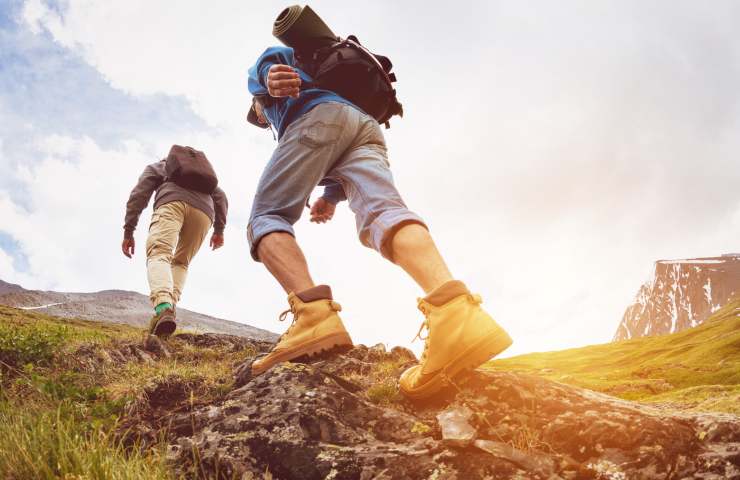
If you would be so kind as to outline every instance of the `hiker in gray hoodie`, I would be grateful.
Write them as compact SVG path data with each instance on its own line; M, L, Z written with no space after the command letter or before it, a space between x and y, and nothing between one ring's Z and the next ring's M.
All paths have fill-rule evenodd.
M127 202L122 249L124 255L131 258L135 250L134 232L141 213L149 203L152 193L156 194L146 247L148 280L150 285L150 298L155 311L150 326L150 333L166 337L176 329L175 307L181 296L186 279L189 264L200 248L212 225L214 229L209 244L214 251L223 245L228 203L225 193L218 186L211 195L184 188L173 181L167 181L166 159L146 166Z

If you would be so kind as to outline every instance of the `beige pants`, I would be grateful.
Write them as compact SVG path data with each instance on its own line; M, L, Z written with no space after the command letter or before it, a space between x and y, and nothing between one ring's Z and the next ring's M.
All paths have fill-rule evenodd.
M146 248L147 258L147 270L151 293L150 297L153 307L164 302L175 304L179 301L186 280L188 267L192 259L200 248L211 226L211 219L203 212L182 201L177 201L164 204L157 208L152 217Z

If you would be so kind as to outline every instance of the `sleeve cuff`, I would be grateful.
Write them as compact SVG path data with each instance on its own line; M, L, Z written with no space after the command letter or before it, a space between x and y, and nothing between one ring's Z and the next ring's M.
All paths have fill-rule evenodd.
M133 233L134 233L135 228L129 227L124 227L124 238L127 239L133 239L134 237Z
M325 187L324 191L321 197L326 201L334 205L335 205L342 201L347 199L344 191L342 187L338 185L332 185Z
M259 74L259 81L264 88L268 90L267 82L267 78L269 73L269 69L275 64L270 62L263 65Z
M338 198L335 196L325 194L320 198L322 198L329 203L333 204L331 205L336 205L343 200L342 198Z

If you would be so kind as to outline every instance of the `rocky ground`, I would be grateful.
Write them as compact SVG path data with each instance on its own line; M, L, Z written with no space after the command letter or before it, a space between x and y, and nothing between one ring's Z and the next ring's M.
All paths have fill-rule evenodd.
M118 431L130 443L141 442L142 448L155 448L163 438L168 458L177 472L187 478L360 479L740 479L740 417L727 414L694 414L629 402L529 375L477 370L452 383L432 401L413 404L398 394L396 383L400 373L417 359L406 349L358 346L343 355L327 355L310 363L283 363L255 379L248 376L250 359L235 368L235 381L220 396L199 395L199 382L171 377L160 378L147 387L146 395L130 405ZM95 368L110 361L154 363L171 355L168 344L149 340L145 346L123 345L115 353L97 349L78 352L79 368ZM224 351L249 350L254 356L269 349L270 344L227 335L178 335L172 341Z

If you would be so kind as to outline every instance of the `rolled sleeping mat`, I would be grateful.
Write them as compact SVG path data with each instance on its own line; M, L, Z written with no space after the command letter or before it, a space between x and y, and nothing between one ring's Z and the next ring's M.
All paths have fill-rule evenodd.
M308 6L294 5L283 10L275 20L273 28L273 35L286 45L292 48L298 53L309 53L319 48L330 45L336 42L338 38L318 15Z

